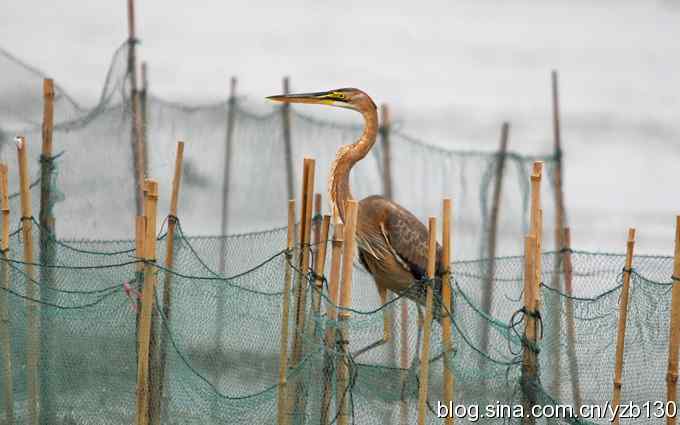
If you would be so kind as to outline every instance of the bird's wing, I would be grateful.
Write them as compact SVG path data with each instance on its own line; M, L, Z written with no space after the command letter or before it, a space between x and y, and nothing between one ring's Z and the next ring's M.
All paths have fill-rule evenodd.
M427 264L428 238L428 229L412 214L406 210L397 206L391 212L381 224L381 229L390 247L394 254L401 263L406 266L416 279L420 279L426 276ZM440 258L440 247L437 245L437 257Z

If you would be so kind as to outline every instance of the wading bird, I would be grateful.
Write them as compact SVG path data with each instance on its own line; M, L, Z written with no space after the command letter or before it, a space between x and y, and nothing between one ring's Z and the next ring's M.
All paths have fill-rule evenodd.
M428 235L428 228L405 208L381 196L373 195L359 201L356 236L359 258L362 264L375 280L382 304L386 303L388 290L407 297L424 307L426 295L425 285L421 282L426 276ZM377 107L367 93L355 88L342 88L324 92L269 96L269 100L290 103L318 104L355 110L362 114L365 123L362 135L355 143L340 147L332 164L328 184L329 196L332 207L337 208L340 219L344 222L346 201L353 198L350 189L349 175L354 165L366 156L375 143L379 125ZM383 338L354 353L355 357L390 340L390 324L387 318ZM437 245L436 275L440 278L443 273L441 258L441 247ZM435 294L441 294L441 279L436 279ZM434 316L438 318L440 314L439 308L435 308ZM420 341L420 330L419 326L418 345Z

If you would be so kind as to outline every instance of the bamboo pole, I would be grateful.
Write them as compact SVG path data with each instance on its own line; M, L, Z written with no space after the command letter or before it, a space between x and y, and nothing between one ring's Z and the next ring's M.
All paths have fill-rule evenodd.
M537 332L536 307L538 304L537 296L538 288L535 281L536 277L536 263L537 241L535 234L531 234L525 237L525 247L524 254L525 258L524 279L524 306L526 317L524 333L524 339L522 371L522 377L523 403L525 412L531 412L532 407L536 404L537 400L536 388L538 373L538 362L536 346L537 338ZM534 425L536 420L528 414L523 420L523 424Z
M23 247L23 255L25 264L26 282L27 312L28 331L27 340L27 369L28 408L29 424L34 425L39 424L40 404L39 396L40 392L40 383L38 377L40 349L40 323L38 319L40 308L37 300L40 299L39 289L35 283L35 276L33 262L33 245L32 228L33 220L31 203L29 173L27 158L27 145L24 137L17 137L17 145L20 175L21 199L21 210L22 234L24 242Z
M553 189L555 208L555 248L558 252L563 250L565 246L563 237L566 224L566 216L562 178L563 169L561 139L561 128L560 121L558 75L554 69L551 73L554 151L555 165L553 179ZM561 350L554 350L552 362L555 366L555 378L553 382L553 392L556 394L560 387L560 382ZM560 303L556 303L551 310L554 313L551 315L550 322L555 324L556 328L554 332L559 335L560 331L561 321ZM558 256L554 264L552 287L560 291L560 257ZM575 356L575 347L572 345L567 345L567 356ZM567 315L566 320L569 326L575 326L573 323L574 319L572 310L572 315ZM571 292L566 292L567 296L572 296Z
M10 216L8 190L8 168L6 163L0 163L0 210L2 213L2 230L1 249L3 260L0 264L0 274L2 281L2 286L4 290L0 292L0 340L2 344L3 382L5 421L8 425L15 425L14 404L14 389L12 363L12 349L10 328L11 324L9 315L8 294L10 287L10 270L8 262L9 254L9 236Z
M226 270L227 248L227 239L229 212L229 190L231 175L232 154L234 126L237 103L236 98L237 79L233 76L230 81L230 92L228 102L228 108L226 120L225 149L222 195L221 226L220 231L221 241L217 267L220 275L224 276ZM215 348L216 355L221 355L223 347L223 331L225 328L225 310L224 306L225 290L223 285L219 285L216 290L215 311L215 328L214 332ZM217 369L213 371L214 381L219 382L222 377L222 369ZM214 396L212 412L216 412L218 400L216 395ZM219 423L220 419L214 416L213 423Z
M166 386L167 354L168 350L168 335L163 335L163 329L170 329L172 309L172 273L166 272L164 278L162 304L163 316L160 321L166 325L159 325L160 334L159 335L161 344L158 356L158 378L157 387L153 388L155 405L158 410L158 414L153 416L154 420L153 425L160 425L161 414L165 419L167 417L166 406L167 395L164 393ZM172 188L166 240L166 249L164 263L164 267L169 270L172 270L174 266L175 236L177 224L177 219L179 192L181 183L184 148L184 142L180 141L177 144L176 157L172 184Z
M135 216L135 258L143 260L144 258L144 242L146 231L146 220L144 216ZM142 262L138 262L135 266L135 288L140 295L143 287L143 271L144 267ZM136 319L136 340L138 340L139 322L140 321L139 300L133 300L135 305Z
M236 102L236 89L237 81L235 77L232 77L230 83L230 93L228 102L228 106L225 143L225 155L223 181L221 230L220 234L223 239L221 247L218 269L220 273L225 273L226 242L224 239L227 233L228 223L229 188L233 138Z
M322 220L319 238L321 242L317 242L317 248L314 273L315 286L313 304L313 315L315 323L314 330L314 339L318 338L320 335L320 325L319 321L320 319L321 301L323 290L327 245L330 223L330 215L324 215Z
M487 257L488 259L488 269L486 278L482 290L482 299L481 308L483 312L490 314L493 301L493 283L495 276L495 262L500 199L502 190L502 183L507 153L507 147L509 132L509 123L503 122L501 129L500 147L497 155L497 159L494 180L494 185L491 210L489 222L489 230L487 243L488 247ZM482 326L482 335L480 347L483 352L488 352L490 326Z
M49 236L55 234L55 219L52 213L53 196L51 191L54 166L53 158L54 86L52 79L43 79L43 110L41 168L41 186L39 219L40 227L40 241L39 262L43 265L54 265L55 250ZM52 388L52 377L50 365L54 359L44 355L54 351L53 333L50 328L51 323L45 308L41 315L41 327L45 335L45 349L41 350L42 356L41 361L44 366L40 368L40 372L42 385L40 398L41 402L41 423L52 423L56 420L51 399L54 392ZM49 286L55 286L54 269L50 267L40 267L40 281ZM52 302L49 291L41 292L43 302Z
M288 200L288 220L286 254L286 258L282 301L281 324L281 334L279 352L279 383L277 395L277 425L288 425L286 413L287 391L287 381L286 374L288 367L289 316L289 312L291 285L291 275L292 271L291 266L293 259L293 252L295 241L295 199Z
M127 4L128 18L128 29L129 33L128 42L128 58L127 71L130 79L132 120L131 131L131 142L133 157L133 171L135 186L136 215L141 215L143 206L143 183L146 170L144 167L145 162L144 153L145 149L142 144L142 122L140 114L140 102L137 79L136 56L136 47L137 41L135 31L135 19L134 0L128 0Z
M628 312L629 292L632 269L633 254L635 241L635 235L636 231L631 227L628 231L627 247L625 265L623 276L623 285L620 304L620 312L618 320L618 327L616 343L615 366L614 387L613 391L612 404L615 414L613 421L613 425L618 425L620 422L618 405L619 407L621 400L622 379L624 346L625 342L626 323Z
M671 312L670 325L669 348L667 376L667 402L677 403L678 362L680 343L680 283L678 282L680 279L680 216L676 216L676 222L675 245L674 253L673 274L673 284L671 292ZM674 425L678 422L675 415L672 416L668 415L666 421L667 425Z
M569 361L569 366L571 381L571 387L574 400L574 406L577 411L581 408L582 400L577 359L575 351L575 347L576 333L574 320L568 320L574 317L573 303L570 297L565 300L565 314L567 318L567 354ZM572 287L573 271L571 253L571 239L570 230L568 227L564 229L563 238L563 250L562 259L564 266L564 275L565 289L568 295L572 293Z
M541 198L541 186L543 163L542 161L535 161L532 168L531 183L531 206L530 233L536 237L536 253L535 262L536 266L535 271L536 276L535 281L537 288L538 294L540 294L541 277L542 273L541 264L542 217ZM537 296L535 301L540 302L540 297ZM539 308L538 303L535 308Z
M306 317L306 294L307 274L310 264L310 247L312 216L312 204L314 181L314 169L315 163L314 159L308 158L304 158L301 212L301 221L300 240L301 252L299 266L300 274L296 280L295 297L296 295L295 310L295 329L293 341L292 360L293 367L297 367L302 357L303 346L303 339ZM293 415L301 414L305 410L303 382L298 381L295 388Z
M144 286L142 294L142 304L139 334L137 389L136 425L147 425L149 421L149 353L151 330L151 317L155 298L154 294L156 283L156 267L154 266L156 254L156 225L158 190L158 183L154 180L146 179L145 184L145 204L144 208L146 224L145 228L144 257L145 262L144 269Z
M391 127L390 110L388 104L381 104L381 117L379 130L382 153L382 172L383 196L388 199L393 199L392 171L391 144L390 138L391 134ZM396 365L399 352L399 348L393 335L396 335L396 323L393 319L395 309L391 308L389 309L383 309L384 331L383 340L388 342L386 349L388 356L387 361L389 365ZM404 300L399 304L403 307L400 311L401 317L401 322L407 322L408 308ZM392 411L386 409L383 419L383 423L388 424L392 423ZM381 301L387 303L392 301L394 295L391 291L387 291L385 299ZM400 339L407 339L407 334L402 333ZM402 327L400 331L408 332L407 327ZM399 376L399 381L403 380L403 377Z
M390 141L391 123L388 104L381 104L381 125L379 130L381 138L381 145L383 153L382 163L383 195L388 199L393 199L391 164L391 145Z
M145 174L148 173L148 163L149 159L147 138L148 118L148 99L147 95L148 91L148 83L147 64L144 60L141 65L141 73L142 87L139 95L140 111L140 137L143 150L143 167Z
M295 199L294 184L295 179L292 155L291 126L290 104L284 102L281 107L284 144L284 155L286 170L286 178L288 199ZM284 77L283 82L283 90L284 94L290 94L290 84L289 77Z
M332 243L331 262L331 267L329 275L328 290L328 296L330 301L326 304L326 310L329 321L333 324L337 319L337 311L336 307L339 301L339 289L340 271L344 238L344 228L343 224L338 222L337 208L333 214L334 227L334 231ZM329 425L329 414L332 392L332 354L335 350L336 326L332 325L326 328L325 333L326 355L324 359L324 387L322 396L321 413L321 425Z
M336 401L339 410L338 419L338 425L348 425L349 417L349 403L351 388L349 380L350 373L349 356L349 334L348 323L351 317L350 309L352 304L352 280L353 264L356 248L356 241L355 236L356 232L358 204L357 200L348 200L345 207L346 213L346 220L344 228L344 242L342 257L342 277L340 295L339 330L340 335L339 348L340 356L337 368L337 390Z
M421 352L420 363L419 398L418 399L418 425L425 425L427 411L426 409L428 393L429 367L429 357L431 333L431 325L433 317L433 288L435 275L436 255L436 217L429 217L428 222L429 237L428 250L427 276L430 281L427 285L426 306L425 317L423 325L423 344Z
M443 394L444 398L443 402L446 404L454 399L454 384L453 365L451 356L453 352L451 315L453 314L453 307L451 289L449 283L451 275L451 229L452 203L450 198L444 198L443 203L442 252L442 263L444 267L444 272L442 278L442 303L444 307L442 314L442 336L444 348ZM454 425L454 415L448 415L443 422L447 425Z

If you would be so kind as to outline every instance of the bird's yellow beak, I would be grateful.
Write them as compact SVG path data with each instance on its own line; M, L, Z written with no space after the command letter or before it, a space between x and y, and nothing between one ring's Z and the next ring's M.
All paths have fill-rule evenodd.
M276 95L267 97L269 100L287 103L321 104L335 106L342 106L337 103L346 103L344 94L333 91L327 91L325 92L320 92Z

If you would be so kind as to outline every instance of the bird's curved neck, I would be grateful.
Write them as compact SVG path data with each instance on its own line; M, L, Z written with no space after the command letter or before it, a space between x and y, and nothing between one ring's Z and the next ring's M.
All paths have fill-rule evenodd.
M347 200L353 199L350 188L349 179L349 175L353 166L359 161L365 157L375 143L378 129L378 119L377 112L373 107L366 111L361 111L365 121L365 125L361 136L354 144L342 146L337 152L336 157L332 165L329 180L329 194L332 205L338 208L340 220L344 223L345 219L345 204Z

